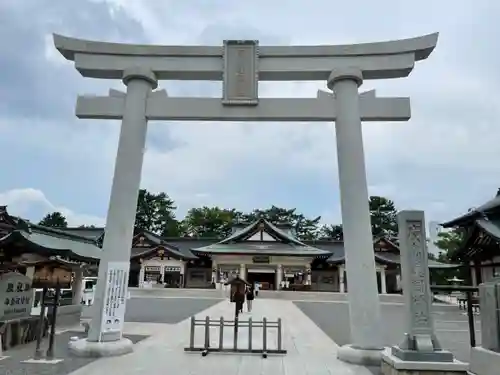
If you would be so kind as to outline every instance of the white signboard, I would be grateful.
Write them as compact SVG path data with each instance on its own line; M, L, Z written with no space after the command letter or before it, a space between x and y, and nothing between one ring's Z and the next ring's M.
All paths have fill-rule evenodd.
M32 280L28 277L16 272L10 272L0 275L0 321L29 317L31 313L33 294L31 287Z
M130 262L110 262L108 268L106 275L107 280L104 298L104 311L101 324L101 332L105 334L113 332L122 332L124 323L125 311L125 307L129 275Z

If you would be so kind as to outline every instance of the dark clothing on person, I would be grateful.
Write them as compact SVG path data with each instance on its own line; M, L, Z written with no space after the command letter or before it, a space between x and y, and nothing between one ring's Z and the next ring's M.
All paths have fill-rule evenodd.
M240 302L244 302L245 298L245 294L243 293L237 293L239 294L235 294L235 301Z
M247 288L246 298L247 302L247 306L248 312L251 312L252 310L252 306L254 298L254 290L253 288L249 288L248 290Z
M250 301L253 300L254 300L254 292L253 290L249 290L248 292L247 290L246 299Z
M243 312L243 307L245 299L245 294L243 293L235 293L234 298L234 300L236 304L238 312Z

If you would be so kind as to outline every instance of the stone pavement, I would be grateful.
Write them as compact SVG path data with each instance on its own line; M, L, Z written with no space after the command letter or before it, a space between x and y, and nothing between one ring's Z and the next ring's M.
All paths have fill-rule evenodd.
M434 303L432 307L436 335L445 349L450 350L460 361L469 362L470 354L470 343L468 323L466 314L455 305L441 304ZM349 310L348 304L341 301L293 301L297 306L333 340L339 345L350 343ZM404 314L405 310L404 305L400 303L382 303L381 308L384 345L389 346L397 344L402 340L406 327ZM480 317L475 315L476 344L480 345L481 341L480 328Z
M264 315L271 321L281 316L283 323L283 346L289 353L283 357L276 356L263 359L258 355L235 355L211 353L206 357L183 351L189 341L189 317L194 314L201 320L208 314L212 319L233 319L234 305L228 302L224 292L217 290L175 290L162 289L150 291L131 291L132 297L127 304L125 335L139 341L134 352L128 356L95 360L72 358L67 357L67 340L74 332L61 333L56 340L56 357L65 359L57 365L23 364L19 361L32 357L33 347L8 352L11 358L0 362L0 375L39 375L43 374L60 375L104 375L111 371L134 375L147 371L152 375L178 370L191 375L228 371L242 375L247 372L274 375L299 373L304 374L351 374L372 375L365 368L344 364L336 359L337 344L349 343L349 332L347 295L338 293L263 292L254 302L254 311L250 314L244 313L240 319L261 320ZM444 304L433 304L437 333L442 343L462 360L468 361L469 352L467 318L456 306ZM401 295L386 295L381 297L386 343L391 345L401 340L403 325L403 308ZM258 329L253 338L253 347L262 347L262 331ZM224 342L233 346L232 327L225 329ZM247 329L241 328L239 346L247 346ZM218 347L218 328L211 328L211 344ZM197 333L198 344L202 344L203 327L199 327ZM277 345L275 335L271 329L269 335L271 346ZM82 327L71 327L71 331L79 330L81 335Z
M139 288L129 288L131 298L182 298L187 299L191 298L202 299L217 299L229 297L229 289L225 290L215 289L199 289L191 288L185 289L153 288L149 289ZM299 301L343 301L347 302L348 298L348 293L326 292L318 292L310 291L306 292L296 291L286 291L282 290L278 291L260 290L258 298L263 298ZM403 303L403 297L399 294L382 294L379 296L382 303Z
M133 341L137 342L155 334L165 328L169 324L174 325L207 308L218 303L221 299L180 298L176 297L165 299L151 298L147 299L135 298L128 301L125 328L125 336ZM57 363L26 363L25 361L33 358L35 347L35 343L19 346L3 353L7 358L0 360L0 375L66 375L96 360L87 358L78 358L71 356L68 350L68 343L71 336L85 337L82 326L78 325L66 327L57 326L54 350ZM83 318L90 317L91 307L84 307ZM46 350L48 345L48 340L44 339L41 349Z
M125 319L126 322L150 323L169 324L176 324L199 312L208 308L222 300L222 298L201 298L197 296L185 297L177 295L168 295L168 299L164 296L138 297L134 297L127 301ZM82 319L91 319L92 306L86 306L82 312Z
M96 360L92 358L76 358L69 355L67 348L70 337L75 336L82 336L82 332L79 332L79 327L72 327L76 330L64 330L58 333L55 340L54 349L55 361L52 363L49 362L31 363L25 361L32 359L35 351L35 342L22 346L16 347L4 353L6 357L0 361L0 375L64 375L69 374L77 369L85 366ZM127 334L126 337L135 343L147 337L142 335ZM47 340L44 340L41 347L45 353L48 346Z
M253 313L244 313L240 319L245 319L251 316L253 320L261 320L265 315L270 321L281 317L283 321L283 347L288 350L288 354L283 356L269 356L266 360L258 355L242 355L211 353L205 358L198 353L185 353L184 348L189 344L189 318L178 324L155 324L152 336L136 344L134 352L125 356L100 359L73 372L72 375L107 375L118 372L122 375L135 375L145 373L151 375L164 374L164 372L197 375L230 373L243 375L247 374L278 375L304 374L372 375L367 368L347 364L337 360L336 355L338 346L299 309L290 301L267 299L255 299ZM208 316L217 320L221 316L227 319L233 318L234 305L225 300L196 315L199 320ZM255 347L261 346L261 334L257 334L254 339ZM137 323L127 325L125 330L128 334L130 327L137 327ZM228 335L225 339L232 343L232 336ZM216 343L219 336L214 336L211 342ZM144 330L149 323L140 323ZM247 341L243 338L241 345L247 345ZM202 335L202 327L198 333ZM136 328L136 332L142 331Z

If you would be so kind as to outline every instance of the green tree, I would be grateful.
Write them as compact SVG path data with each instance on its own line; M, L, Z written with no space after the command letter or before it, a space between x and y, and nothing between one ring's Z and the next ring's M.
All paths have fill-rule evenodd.
M295 217L295 223L296 235L298 239L305 240L313 240L318 237L319 227L319 223L321 219L321 215L313 219L306 218L304 215L300 214Z
M398 233L397 218L397 211L394 202L388 198L377 196L371 196L369 200L369 204L372 230L373 237L381 237L383 236L391 238L396 237Z
M48 214L44 217L42 219L38 224L44 226L48 227L61 228L66 228L68 225L67 221L64 215L60 212L56 211Z
M438 233L438 238L434 244L440 249L440 251L436 258L434 255L435 260L442 263L455 263L460 260L455 259L455 254L462 246L464 239L464 233L459 230L455 229L453 230L445 231ZM454 276L465 281L465 282L469 282L468 267L459 267L461 268L447 269L435 269L431 270L431 280L433 284L445 285L451 283L447 280L451 280Z
M259 218L263 218L270 222L274 224L282 224L284 223L295 224L296 218L295 209L287 209L278 207L273 205L269 208L265 209L256 209L249 213L243 214L242 217L243 221L249 223L258 220Z
M188 236L199 237L223 238L229 236L232 230L233 222L235 222L235 217L241 216L241 213L233 209L230 210L217 207L207 207L206 206L199 208L193 208L189 210L182 222L183 229Z
M443 231L438 234L438 238L435 244L441 251L438 258L442 261L446 261L446 262L454 260L455 256L457 252L461 247L463 243L464 239L464 232L456 229L455 230Z
M179 236L179 226L175 216L176 207L174 202L165 192L156 193L152 193L143 188L139 192L135 222L135 227L146 230L165 236Z
M323 239L327 239L337 241L343 241L343 228L341 224L339 225L323 225L320 230L319 233L319 237Z

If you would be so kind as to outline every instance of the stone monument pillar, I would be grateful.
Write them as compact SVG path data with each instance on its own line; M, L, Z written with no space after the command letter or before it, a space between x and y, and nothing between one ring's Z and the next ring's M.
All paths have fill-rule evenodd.
M146 105L148 96L157 85L155 74L148 69L136 67L124 70L123 81L127 87L113 181L106 223L102 254L99 266L99 275L93 308L94 312L91 323L88 338L70 342L69 349L74 354L82 356L103 356L120 355L134 350L131 341L122 337L127 292L131 245L145 148L147 128Z
M386 375L407 374L410 370L414 374L427 374L435 370L437 375L441 374L464 373L467 364L456 361L452 353L442 349L435 334L432 313L432 297L430 286L427 243L425 229L424 211L401 211L398 215L399 243L401 262L401 270L403 281L403 294L405 302L406 332L400 344L385 351L382 357L382 374Z
M363 79L361 70L357 68L344 68L331 72L328 81L328 87L334 92L337 117L335 124L342 217L347 274L349 278L349 291L348 296L350 317L351 345L340 347L338 353L338 358L347 362L359 364L380 364L382 345L380 309L369 207L369 199L364 156L358 87L362 84Z

